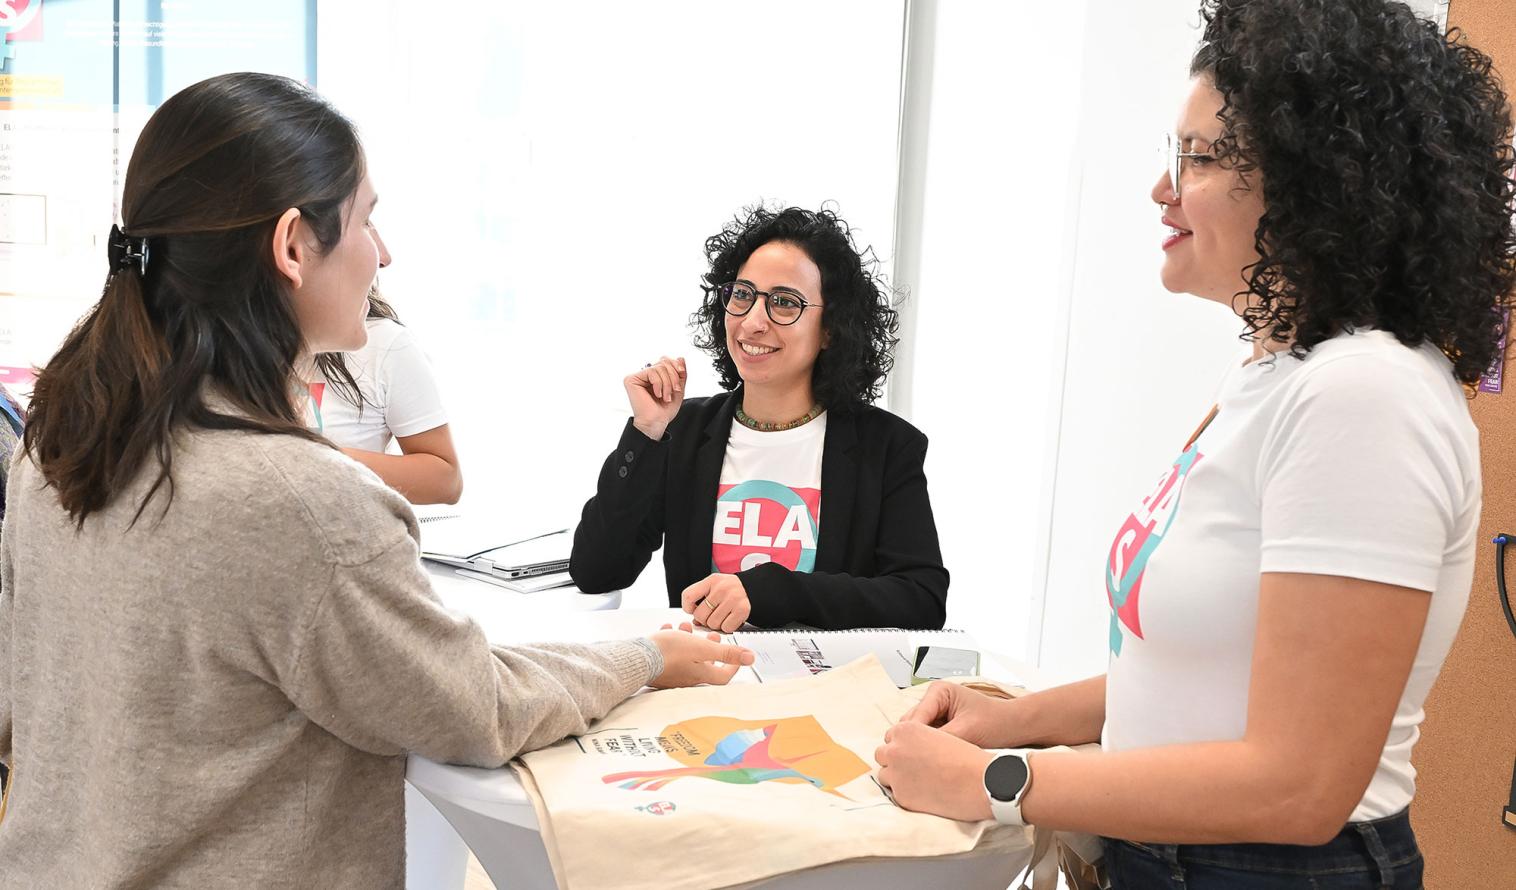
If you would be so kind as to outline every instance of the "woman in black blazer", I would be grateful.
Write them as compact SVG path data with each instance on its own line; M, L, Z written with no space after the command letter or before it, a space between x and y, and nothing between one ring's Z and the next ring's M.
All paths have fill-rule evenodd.
M705 626L731 631L745 622L768 627L798 623L826 629L891 626L938 629L944 622L948 574L942 563L923 467L928 439L909 423L872 404L891 365L898 319L883 285L834 212L789 208L775 213L758 207L707 241L706 298L693 318L697 345L712 356L726 393L685 401L685 360L665 357L623 379L633 414L606 463L576 531L570 571L580 590L598 592L628 587L662 545L669 598Z

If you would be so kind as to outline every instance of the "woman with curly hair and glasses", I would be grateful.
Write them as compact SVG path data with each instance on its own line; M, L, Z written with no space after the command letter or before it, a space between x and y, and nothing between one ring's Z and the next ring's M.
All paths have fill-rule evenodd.
M897 319L889 292L834 211L752 209L706 241L705 300L692 318L697 346L711 355L726 393L685 400L685 361L664 357L623 379L633 414L604 466L575 534L570 573L581 590L596 592L628 587L662 544L669 599L705 626L730 631L745 623L772 627L796 622L827 629L881 626L939 628L944 622L948 575L942 563L923 467L928 439L907 422L872 404L892 363Z
M1415 776L1410 760L1426 698L1457 631L1469 597L1481 503L1479 445L1466 400L1482 373L1499 359L1499 327L1516 275L1510 114L1487 57L1396 3L1380 0L1208 0L1190 93L1181 111L1172 164L1151 192L1167 227L1162 278L1167 289L1221 302L1238 314L1252 350L1220 383L1217 407L1114 537L1105 574L1111 614L1106 675L1005 703L940 684L884 739L880 777L903 806L964 819L989 819L1100 834L1115 888L1420 888L1423 866L1408 816ZM1026 752L1029 747L1097 741L1102 753Z

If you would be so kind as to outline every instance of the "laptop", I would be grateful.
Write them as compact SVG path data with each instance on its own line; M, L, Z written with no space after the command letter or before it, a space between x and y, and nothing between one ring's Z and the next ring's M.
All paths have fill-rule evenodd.
M461 527L462 516L427 518L423 525L421 557L429 561L504 580L517 580L568 571L570 561L567 554L572 544L568 529L560 529L481 549L474 549L479 543L478 532Z

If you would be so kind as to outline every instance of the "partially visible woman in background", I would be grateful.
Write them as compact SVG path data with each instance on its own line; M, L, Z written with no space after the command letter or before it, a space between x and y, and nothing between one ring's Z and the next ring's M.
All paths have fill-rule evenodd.
M11 460L23 431L24 415L19 402L0 384L0 520L4 519L6 481ZM8 769L4 763L0 761L0 800L3 800L4 790L8 780ZM0 805L0 814L3 814L3 805Z
M6 481L11 460L23 431L24 421L24 412L19 403L4 386L0 384L0 519L4 518L5 506Z
M370 289L367 321L368 341L362 349L347 353L325 353L318 355L309 387L314 418L319 431L350 457L368 467L413 504L455 504L462 495L463 476L434 370L420 345L376 287ZM392 439L402 453L398 455L386 453Z

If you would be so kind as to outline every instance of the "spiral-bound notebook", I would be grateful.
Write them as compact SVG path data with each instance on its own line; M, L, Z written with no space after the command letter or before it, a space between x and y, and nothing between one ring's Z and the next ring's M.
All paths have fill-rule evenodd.
M970 634L960 630L913 631L897 629L862 629L837 631L802 629L787 629L771 631L738 631L730 635L730 640L755 652L753 670L761 682L810 676L844 665L872 653L876 656L898 688L910 687L916 646L927 644L951 645L959 648L978 649Z

